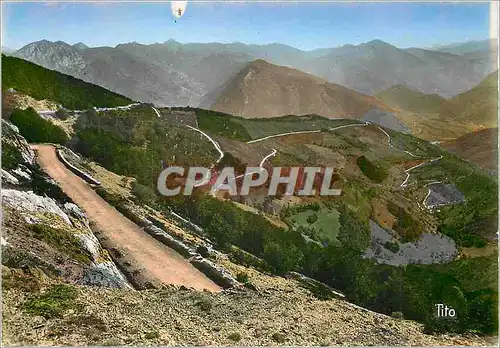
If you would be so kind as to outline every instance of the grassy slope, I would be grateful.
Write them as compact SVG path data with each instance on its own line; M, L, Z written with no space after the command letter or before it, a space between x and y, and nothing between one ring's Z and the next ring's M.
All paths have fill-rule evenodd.
M261 118L247 119L211 110L195 109L199 128L209 133L240 141L247 141L280 133L311 130L320 130L358 122L357 120L343 119L336 119L334 120L315 115L299 116L294 115L270 118Z
M70 109L84 109L94 107L111 107L130 104L132 101L128 98L109 91L101 87L91 84L70 76L48 69L18 58L2 55L2 86L4 90L11 88L23 93L27 94L36 99L40 100L45 99L57 102Z
M399 110L398 115L406 125L412 129L413 134L421 138L431 140L447 140L456 138L476 129L497 127L497 106L498 102L497 87L497 71L486 77L480 84L472 89L450 99L444 99L436 95L428 95L400 86L395 86L378 94L376 96L389 105Z
M480 166L493 171L497 171L498 157L498 149L497 144L498 128L488 128L475 132L469 133L457 139L439 144L449 151L474 163Z
M417 113L438 112L441 104L445 101L445 99L436 94L426 94L416 91L410 89L405 86L397 85L379 93L375 96L393 107Z
M116 110L96 113L88 112L78 118L75 128L78 139L77 148L83 155L92 158L101 163L108 169L118 174L135 176L142 183L155 188L157 176L162 169L162 161L171 165L175 164L184 166L195 165L209 166L217 157L215 148L203 137L197 132L158 118L152 108L142 104L129 110Z
M460 94L450 99L448 104L442 106L440 113L443 117L450 116L456 119L471 123L478 126L482 126L487 128L496 127L497 123L498 93L498 73L494 72L482 81L479 85L468 91Z
M67 142L69 138L65 131L62 128L43 118L32 108L25 109L27 110L14 109L10 117L10 121L17 126L22 136L26 138L27 141L32 142L47 142L63 144Z
M337 236L340 228L339 219L339 212L333 208L324 208L326 209L321 209L316 212L313 210L308 210L295 213L289 217L294 227L301 227L306 229L305 231L311 233L310 237L317 240L330 242L331 243L338 244Z

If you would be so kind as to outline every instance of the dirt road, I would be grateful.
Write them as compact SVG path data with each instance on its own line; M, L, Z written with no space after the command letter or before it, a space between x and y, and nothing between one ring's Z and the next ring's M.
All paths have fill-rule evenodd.
M179 254L161 243L149 235L121 214L94 192L85 182L66 168L56 157L55 148L50 145L32 145L38 156L38 161L46 173L54 179L61 187L64 192L78 205L83 209L91 221L94 221L105 238L118 249L124 251L126 255L134 260L143 270L145 277L167 284L183 285L201 290L220 291L220 288Z

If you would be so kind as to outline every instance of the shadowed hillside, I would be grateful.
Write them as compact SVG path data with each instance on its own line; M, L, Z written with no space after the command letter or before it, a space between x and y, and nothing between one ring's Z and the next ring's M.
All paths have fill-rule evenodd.
M435 94L429 95L408 88L404 86L394 86L385 91L376 94L383 102L397 110L398 118L407 126L411 128L414 135L427 140L450 140L480 129L497 127L498 94L497 89L497 72L491 74L478 85L470 90L449 99L445 99Z
M467 134L455 140L442 143L441 146L445 148L450 152L454 153L482 167L496 172L498 164L498 142L497 138L498 134L498 128L490 128Z

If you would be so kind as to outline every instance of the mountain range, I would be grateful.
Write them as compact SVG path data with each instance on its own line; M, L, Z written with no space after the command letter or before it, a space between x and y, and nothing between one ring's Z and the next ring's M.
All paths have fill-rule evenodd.
M479 83L490 73L496 69L496 47L488 42L434 48L434 50L416 48L402 49L380 40L375 40L357 45L346 45L338 47L304 51L283 44L251 45L240 43L193 43L183 44L173 40L155 44L145 45L133 42L110 47L89 47L81 42L73 45L60 41L54 42L43 40L29 44L10 54L52 69L65 73L104 87L135 100L170 106L211 106L225 87L255 60L262 59L270 63L296 69L365 94L371 95L396 85L403 85L423 93L437 94L443 97L452 97L471 88ZM451 49L460 54L450 53Z

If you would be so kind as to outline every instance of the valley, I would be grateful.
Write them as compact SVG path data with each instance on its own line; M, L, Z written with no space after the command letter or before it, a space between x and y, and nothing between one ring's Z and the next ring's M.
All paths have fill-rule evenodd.
M2 277L4 344L13 345L387 345L490 345L498 333L498 203L497 157L498 69L491 61L492 42L422 48L399 48L380 40L308 51L280 44L181 43L171 40L157 44L122 43L110 48L41 40L2 56ZM331 188L341 190L341 196L303 195L286 193L284 183L269 196L270 179L244 195L209 191L210 180L195 186L190 195L163 196L158 190L160 172L169 166L209 168L214 177L227 167L235 168L235 181L240 187L248 166L268 170L312 167L333 168ZM445 303L459 314L451 321L435 315L435 303ZM183 185L185 176L165 177L165 186Z

